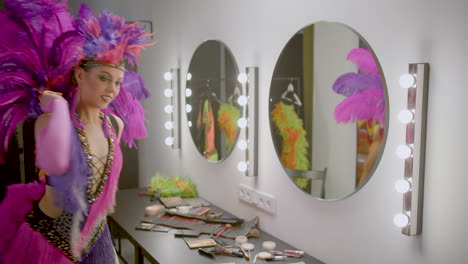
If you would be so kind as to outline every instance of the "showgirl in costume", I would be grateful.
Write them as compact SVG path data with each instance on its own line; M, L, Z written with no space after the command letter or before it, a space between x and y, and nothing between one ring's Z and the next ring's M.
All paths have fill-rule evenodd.
M124 61L134 65L142 48L151 45L146 39L148 35L137 23L126 24L124 18L103 11L97 18L83 4L75 21L68 12L66 2L57 2L53 0L4 0L5 11L0 11L0 22L3 26L0 35L0 160L7 150L9 140L17 125L27 118L37 118L35 129L36 147L36 165L48 175L38 183L12 185L8 188L6 197L0 207L0 263L115 263L116 259L105 217L113 210L118 180L122 164L122 156L119 145L120 138L130 145L134 144L133 139L145 137L144 113L139 101L149 95L140 76L123 68ZM113 127L113 119L117 125Z

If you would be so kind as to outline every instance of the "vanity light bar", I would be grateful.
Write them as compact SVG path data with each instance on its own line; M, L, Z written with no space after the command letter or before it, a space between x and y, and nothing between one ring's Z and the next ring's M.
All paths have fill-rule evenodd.
M165 122L165 128L170 131L170 135L165 139L165 144L172 147L174 149L180 149L180 114L179 107L180 103L179 99L180 75L180 70L177 68L172 68L171 71L164 74L164 78L170 86L164 90L164 96L171 99L171 104L165 106L165 112L170 115L170 121Z
M421 234L422 228L422 219L423 197L425 158L426 127L427 111L427 99L429 75L429 63L416 63L414 64L409 64L409 73L401 76L400 81L400 85L404 88L408 89L407 98L407 109L401 111L398 116L399 120L406 125L406 144L399 146L396 153L401 158L405 160L404 178L397 181L395 187L397 191L403 193L403 212L395 216L394 221L395 225L402 228L402 234L410 236Z
M258 156L257 150L258 142L257 118L258 110L258 105L257 101L258 95L258 67L246 67L246 73L239 74L238 81L242 84L243 92L241 96L239 96L239 104L244 106L244 112L242 117L238 121L238 127L244 130L244 139L239 140L237 144L238 148L245 151L245 161L239 162L237 167L239 171L245 173L245 176L258 176L257 164Z

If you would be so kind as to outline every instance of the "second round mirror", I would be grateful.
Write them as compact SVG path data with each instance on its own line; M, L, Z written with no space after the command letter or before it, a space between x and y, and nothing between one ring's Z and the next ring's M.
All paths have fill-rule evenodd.
M241 115L242 111L242 107L237 104L237 99L241 94L241 87L237 81L237 77L239 73L237 65L231 52L225 44L217 40L208 40L200 45L196 50L191 60L186 78L186 108L188 124L192 138L200 154L211 162L216 162L224 160L231 152L237 140L239 132L237 121Z
M354 193L366 183L379 163L385 141L385 135L388 128L386 119L388 102L384 79L377 60L367 42L354 30L343 24L332 22L317 22L298 31L285 46L275 68L270 89L270 126L276 151L287 174L300 189L315 197L328 200L342 199Z

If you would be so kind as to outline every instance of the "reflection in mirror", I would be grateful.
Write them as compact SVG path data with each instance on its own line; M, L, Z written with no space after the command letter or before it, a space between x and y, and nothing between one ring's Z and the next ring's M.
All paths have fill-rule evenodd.
M224 160L231 152L236 142L239 132L237 121L240 117L242 112L242 107L238 105L237 100L241 93L241 87L237 80L239 72L236 63L232 54L224 43L216 40L208 40L200 45L195 52L191 60L187 75L186 92L186 108L188 123L192 138L199 152L209 161L214 162Z
M378 164L382 151L387 127L386 114L387 97L382 73L379 69L378 62L366 41L353 30L343 24L331 22L319 22L302 29L293 36L285 46L275 67L270 89L270 126L276 151L287 174L299 188L315 197L327 200L341 199L352 194L366 183Z

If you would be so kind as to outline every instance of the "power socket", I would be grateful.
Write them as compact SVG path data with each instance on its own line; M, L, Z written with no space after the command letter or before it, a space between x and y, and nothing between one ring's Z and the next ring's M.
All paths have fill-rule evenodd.
M257 191L256 194L256 199L255 203L257 207L266 211L272 214L275 214L276 212L276 200L272 195L264 193Z
M272 195L258 191L255 190L245 185L241 184L240 183L239 190L239 199L244 202L254 205L259 208L263 210L272 214L276 214L276 200Z
M247 186L242 184L240 184L239 193L239 198L240 200L251 204L255 204L256 202L256 197L255 190L254 190Z

